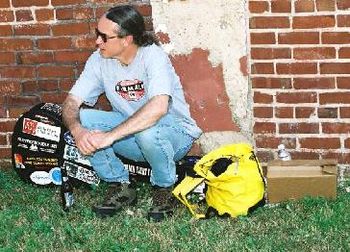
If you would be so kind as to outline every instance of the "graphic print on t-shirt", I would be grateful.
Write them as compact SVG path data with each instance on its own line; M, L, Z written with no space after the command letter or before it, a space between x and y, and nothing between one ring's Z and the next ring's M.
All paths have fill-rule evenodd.
M125 80L118 82L115 88L115 91L126 100L129 101L137 101L141 99L144 96L145 92L143 82L139 80L135 79L133 80Z

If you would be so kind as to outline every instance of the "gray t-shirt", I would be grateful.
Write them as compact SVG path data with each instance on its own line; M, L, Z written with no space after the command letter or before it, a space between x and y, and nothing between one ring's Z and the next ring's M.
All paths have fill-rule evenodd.
M165 94L171 96L171 101L169 105L169 113L175 116L184 127L187 133L195 138L199 137L201 131L197 126L195 122L190 116L189 107L185 100L183 91L180 80L173 67L166 53L157 44L144 47L139 47L137 54L131 64L127 66L121 65L119 61L115 59L107 59L102 57L97 49L89 58L82 73L70 91L73 95L79 97L88 105L92 106L96 103L99 96L105 92L106 96L110 102L113 110L121 113L127 117L131 116L154 96Z

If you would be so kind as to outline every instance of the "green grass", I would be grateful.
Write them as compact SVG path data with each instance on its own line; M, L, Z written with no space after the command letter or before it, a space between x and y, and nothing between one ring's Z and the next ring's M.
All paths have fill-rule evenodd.
M297 202L288 202L273 206L266 206L259 209L250 216L233 219L214 218L207 220L194 220L184 207L177 209L173 217L160 223L148 222L145 217L150 203L150 188L148 184L138 183L139 200L136 206L124 211L113 217L104 219L100 219L95 216L90 207L101 199L106 188L104 184L96 188L83 186L76 189L75 194L76 203L69 213L64 212L60 206L59 187L39 187L22 182L12 169L0 169L0 251L180 251L320 251L350 251L350 194L340 187L337 200L332 201L319 198L315 199L307 198Z

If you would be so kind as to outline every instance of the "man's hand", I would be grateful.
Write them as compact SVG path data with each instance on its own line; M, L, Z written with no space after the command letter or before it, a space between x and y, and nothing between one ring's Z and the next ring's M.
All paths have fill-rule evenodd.
M104 132L96 130L92 131L90 131L90 133L88 137L88 142L97 150L109 147L113 144L115 140L110 132Z
M93 136L92 138L93 133L90 131L86 129L81 127L80 129L75 131L73 137L74 135L75 142L77 147L83 155L90 155L94 153L98 148L96 148L94 143L92 142Z

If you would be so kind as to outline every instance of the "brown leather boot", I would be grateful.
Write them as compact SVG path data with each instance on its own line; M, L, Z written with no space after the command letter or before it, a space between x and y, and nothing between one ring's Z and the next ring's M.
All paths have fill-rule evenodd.
M158 222L163 220L164 218L172 216L172 215L177 204L177 202L175 198L172 194L173 187L164 188L162 187L155 186L153 187L152 198L152 206L148 213L148 219L151 220Z

